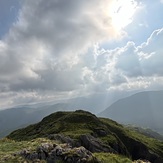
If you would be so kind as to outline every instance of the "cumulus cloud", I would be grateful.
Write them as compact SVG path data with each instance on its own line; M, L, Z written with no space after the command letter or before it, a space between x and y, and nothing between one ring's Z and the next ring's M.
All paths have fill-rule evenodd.
M163 29L158 29L153 32L146 42L137 47L134 42L128 42L125 47L118 48L111 50L103 49L98 46L95 47L94 54L95 55L94 60L94 67L87 66L85 73L85 76L89 84L97 91L104 91L114 89L126 90L126 89L130 90L134 89L162 89L163 85L161 81L163 80L163 67L162 69L163 61L163 49L161 45L163 37Z
M162 29L154 31L148 40L140 46L136 46L133 42L128 42L126 46L110 50L101 48L99 43L114 39L122 33L117 33L111 23L111 17L107 11L112 1L108 0L98 1L100 0L84 0L80 1L76 0L39 0L35 1L31 0L24 0L19 14L18 21L13 24L8 33L3 40L0 40L0 88L1 106L10 105L14 103L40 101L59 98L75 94L80 94L98 92L104 92L115 88L119 89L134 88L139 85L139 87L148 87L150 84L147 78L155 76L162 76L161 60L163 52L160 45L162 41L163 35ZM8 98L8 101L3 100Z
M126 80L126 85L133 85L137 86L150 87L150 85L154 85L154 82L157 86L156 82L158 77L160 82L160 78L163 78L163 71L162 67L163 63L163 49L161 45L161 44L163 40L163 29L159 29L154 31L151 35L148 40L139 46L135 46L134 42L128 42L126 46L121 48L118 48L113 51L107 51L108 55L112 55L113 57L111 63L114 63L112 70L116 71L112 74L117 74L117 78L121 79L123 75ZM123 85L125 80L124 79L122 83ZM117 72L119 73L114 73ZM136 84L131 84L134 83ZM159 86L161 85L160 83Z
M50 0L46 1L42 0L37 1L29 0L22 1L22 8L19 13L18 21L13 24L9 32L4 39L0 41L0 90L5 90L17 92L18 91L39 91L37 90L72 91L80 87L83 83L81 74L85 63L82 60L83 56L94 43L114 38L117 34L111 24L111 19L107 11L111 2L107 0L102 1L94 0L87 1L85 0L81 1L69 0L71 1L63 0L59 1L55 0Z
M161 29L155 30L147 41L147 42L141 45L138 49L138 53L140 56L140 63L141 63L144 74L145 75L152 76L154 75L163 76L163 71L162 67L163 61L163 48L161 44L162 44L163 38L163 28Z

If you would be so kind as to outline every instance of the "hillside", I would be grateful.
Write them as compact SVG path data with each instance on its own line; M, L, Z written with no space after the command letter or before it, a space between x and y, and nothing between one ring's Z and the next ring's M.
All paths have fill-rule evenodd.
M15 107L3 110L0 110L0 138L1 138L8 135L8 134L16 129L23 127L25 127L31 124L39 122L44 117L54 112L59 111L73 111L77 109L84 109L94 113L99 112L108 106L111 102L115 101L115 97L113 98L107 98L106 94L100 94L96 95L93 95L75 98L73 98L62 100L55 102L55 101L40 103L33 104L29 105L15 106ZM120 96L124 96L120 94L117 98Z
M148 128L137 127L135 126L128 125L125 127L127 127L131 130L133 130L142 134L148 137L150 137L158 140L163 141L163 135L161 135L158 133Z
M79 97L74 98L70 98L56 101L52 101L39 103L22 105L21 106L17 106L3 110L0 110L0 138L1 138L8 135L8 134L16 129L23 127L25 127L31 124L39 122L44 117L54 112L59 111L73 111L77 109L83 109L91 112L95 114L99 113L118 99L127 96L127 94L132 94L133 92L128 93L124 92L120 92L115 94L112 92L113 93L105 94L96 94Z
M16 129L28 126L28 125L39 122L42 118L54 112L59 111L68 110L72 110L74 109L70 109L72 105L67 103L47 104L49 103L45 104L37 104L33 105L21 106L0 111L0 138L1 138L8 135L8 134Z
M147 137L129 129L124 127L116 122L106 118L99 118L92 114L85 111L79 110L74 112L57 112L50 115L46 117L40 122L22 129L17 130L8 135L6 139L13 140L19 143L23 141L28 142L42 138L50 140L58 141L62 143L67 143L74 148L82 146L86 149L93 153L94 156L98 159L105 160L104 162L111 157L116 157L129 160L125 162L132 162L130 159L134 160L143 159L149 160L153 163L159 163L163 162L163 142ZM112 156L109 154L112 153Z
M138 93L128 97L121 99L114 103L109 107L99 114L99 116L110 118L118 122L126 124L130 124L147 128L149 128L158 132L163 135L163 125L162 127L163 121L163 117L162 119L163 111L163 91L150 91L148 92L144 92Z

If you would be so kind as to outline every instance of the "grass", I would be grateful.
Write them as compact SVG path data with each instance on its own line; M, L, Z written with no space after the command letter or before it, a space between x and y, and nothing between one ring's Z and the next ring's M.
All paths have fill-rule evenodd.
M132 160L126 158L126 157L134 159L134 149L136 145L141 146L148 149L154 153L162 157L163 159L163 142L145 136L135 131L129 129L121 125L116 122L106 118L98 118L94 115L88 112L82 111L77 111L73 112L60 112L54 113L44 118L41 122L34 125L31 125L23 129L16 130L7 137L16 141L20 141L18 144L22 141L25 142L24 147L29 140L30 143L32 139L41 138L46 138L52 134L63 134L69 136L74 139L79 139L80 135L85 134L90 134L94 135L100 139L106 144L113 148L116 148L119 154L125 155L125 157L118 155L102 153L96 154L99 158L104 160L109 159L111 163L117 162L118 163L118 159L127 163ZM102 130L106 132L106 135L101 136L97 131ZM15 151L20 146L15 144L15 149L10 149ZM0 146L0 151L2 151L3 144L1 148ZM20 144L21 148L24 146ZM13 142L8 142L11 143Z
M79 112L58 112L50 115L44 118L41 122L34 125L31 125L23 129L16 130L16 131L11 133L8 137L15 140L30 140L36 138L42 137L46 137L47 135L61 133L65 133L73 136L74 134L76 135L90 133L92 132L92 129L99 127L104 126L100 120L96 117L90 113L81 112L77 111Z
M133 141L142 143L144 145L150 150L159 155L162 157L163 157L163 142L146 136L133 130L131 130L115 122L105 118L101 118L101 122L102 121L107 125L109 129L113 132L120 138L122 142L126 147L130 153L131 153L134 144L132 143Z
M108 153L94 153L94 156L98 158L99 161L100 159L101 163L132 163L132 161L128 158L120 155Z
M16 157L14 154L22 150L23 149L27 149L31 151L34 151L41 143L50 142L54 142L50 140L42 138L36 139L29 141L15 141L8 139L5 138L0 140L0 162L3 163L21 163L26 161L25 159L21 157L16 155ZM129 159L123 156L107 153L94 153L94 156L98 158L97 159L101 161L101 163L129 163L133 162ZM38 163L46 163L43 160ZM62 161L58 161L57 163L63 163ZM93 160L90 160L90 163L93 163ZM27 163L33 163L29 161L28 161ZM73 153L73 149L71 152Z
M29 141L16 141L5 138L4 139L0 139L0 163L19 163L19 162L21 163L25 161L25 159L17 155L14 155L24 149L29 149L27 150L33 151L42 143L48 142L52 142L55 143L52 141L44 138L40 138ZM43 163L43 161L41 162Z

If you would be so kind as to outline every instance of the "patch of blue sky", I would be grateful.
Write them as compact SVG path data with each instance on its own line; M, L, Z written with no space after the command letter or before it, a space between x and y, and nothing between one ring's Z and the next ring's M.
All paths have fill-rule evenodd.
M106 49L113 49L117 47L121 47L125 46L128 41L132 41L136 44L134 45L139 45L147 41L147 40L153 32L154 31L163 27L163 4L160 0L152 1L140 0L142 4L142 9L141 9L134 15L132 23L131 23L124 28L124 29L127 34L123 39L115 40L110 41L102 43L101 46Z
M21 6L20 0L1 0L0 3L0 39L4 39L2 38L7 34L13 23L17 21L17 17L18 17L19 10Z
M136 15L132 23L126 27L126 30L128 34L128 38L135 42L136 45L138 45L146 41L149 37L153 31L159 29L163 27L163 4L160 3L160 1L155 1L151 3L151 0L150 2L146 2L146 4L144 8Z

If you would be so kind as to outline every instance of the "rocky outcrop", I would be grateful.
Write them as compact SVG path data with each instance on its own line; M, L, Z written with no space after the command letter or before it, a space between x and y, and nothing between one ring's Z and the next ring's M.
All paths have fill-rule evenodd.
M118 153L114 150L109 146L105 144L97 138L94 137L90 135L81 135L80 137L81 145L83 146L88 150L92 152L105 152Z
M20 155L25 158L25 159L30 160L33 162L38 162L41 160L46 160L47 163L54 163L58 161L60 161L64 163L89 163L91 160L91 163L99 163L99 162L92 154L92 153L83 147L73 148L67 144L63 144L59 145L55 144L45 143L43 144L42 144L36 149L37 150L32 152L26 149L25 149L18 153Z
M139 141L132 139L130 139L130 143L132 144L132 148L130 145L131 150L130 148L130 152L131 154L133 159L146 159L152 162L153 163L162 163L163 161L163 160L160 156L149 149L148 149L146 145L145 145Z
M62 134L50 134L52 135L48 135L48 137L50 140L54 140L59 142L62 143L66 143L72 146L72 147L76 146L76 142L71 138L68 136L66 136Z
M53 134L48 136L49 139L54 140L61 143L66 143L73 147L77 147L82 146L86 148L88 150L92 152L109 152L117 154L118 153L123 155L130 156L128 152L125 147L119 139L117 137L117 142L113 143L105 143L105 144L97 137L93 135L88 134L84 134L80 136L78 140L77 139L75 140L69 137L62 134ZM104 134L104 131L100 130L100 133L101 135Z

